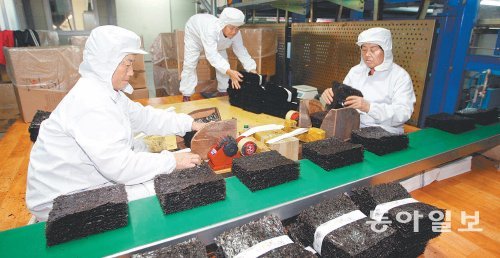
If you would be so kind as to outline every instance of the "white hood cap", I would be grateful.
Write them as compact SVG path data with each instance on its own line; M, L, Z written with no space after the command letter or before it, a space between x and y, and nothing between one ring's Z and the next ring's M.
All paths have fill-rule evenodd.
M371 28L360 33L358 37L358 41L356 44L361 47L364 43L370 43L379 45L384 51L384 59L383 63L375 67L375 71L381 71L386 70L391 67L393 62L392 45L392 38L390 30L383 28L377 27L375 28ZM366 65L363 60L361 57L361 64Z
M244 24L245 24L245 16L242 11L238 9L230 7L226 7L222 12L219 18L219 20L223 23L224 27L226 25L232 25L238 27Z
M141 49L141 41L139 36L133 32L117 26L108 25L98 27L92 30L90 36L86 42L83 57L83 61L78 69L82 77L96 79L107 83L111 83L112 76L121 61L129 54L147 54L147 52Z

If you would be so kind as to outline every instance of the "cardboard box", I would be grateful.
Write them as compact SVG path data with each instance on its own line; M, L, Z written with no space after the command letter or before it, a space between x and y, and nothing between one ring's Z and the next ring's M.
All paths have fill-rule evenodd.
M64 97L68 91L64 91L58 90L48 89L32 87L15 87L16 98L19 105L21 116L24 122L31 122L33 117L37 110L49 111L53 111Z
M6 66L4 65L0 65L0 82L6 83L11 82L10 78L7 73Z
M144 89L134 89L133 93L131 94L126 94L129 98L133 100L140 99L149 98L149 92L147 88L142 88Z
M17 87L33 87L58 90L61 91L67 91L71 89L80 77L78 70L83 58L82 49L74 46L60 46L56 47L34 47L8 48L4 50L7 61L7 71L13 83Z
M254 59L257 65L257 73L267 75L274 75L276 71L277 36L275 31L270 28L242 28L240 31L243 39L243 43L251 57ZM230 47L227 51L231 69L243 70L243 67Z
M9 119L16 119L19 115L19 111L16 97L14 89L14 86L11 84L0 84L0 120Z
M137 71L145 71L145 66L144 55L138 54L136 55L135 56L135 60L133 64L133 68L134 72Z
M135 71L134 69L134 74L133 76L129 78L129 82L134 89L140 89L147 88L145 71Z

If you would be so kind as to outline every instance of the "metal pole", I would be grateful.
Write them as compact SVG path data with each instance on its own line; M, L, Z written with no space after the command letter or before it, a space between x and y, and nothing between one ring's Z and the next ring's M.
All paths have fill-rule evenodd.
M276 9L276 20L277 18L276 23L278 23L280 22L280 18L279 9Z
M379 8L379 0L374 0L373 18L374 21L378 20Z
M310 17L309 21L310 23L314 22L314 6L313 2L315 1L311 0L310 1Z
M252 23L255 24L256 10L257 9L253 9L252 19Z
M419 7L418 15L417 19L421 20L424 19L425 19L430 3L430 0L422 0Z
M340 4L338 13L337 17L337 21L338 23L341 19L342 14L343 10L343 6L341 5Z

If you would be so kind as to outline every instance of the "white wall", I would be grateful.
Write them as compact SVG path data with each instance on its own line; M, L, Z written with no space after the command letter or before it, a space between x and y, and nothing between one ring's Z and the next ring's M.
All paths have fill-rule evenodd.
M0 26L2 30L16 30L25 29L26 25L21 1L7 0L0 0Z
M117 25L133 31L139 35L143 36L145 48L148 52L153 41L159 33L166 32L170 32L175 29L183 29L186 21L191 16L195 14L195 6L193 0L147 0L143 1L131 0L116 0L116 5ZM151 60L148 56L146 60Z

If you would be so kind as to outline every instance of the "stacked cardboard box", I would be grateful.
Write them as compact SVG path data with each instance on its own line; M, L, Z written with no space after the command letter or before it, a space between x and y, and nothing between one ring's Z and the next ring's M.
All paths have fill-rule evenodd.
M13 84L9 83L4 84L3 82L0 86L0 132L5 132L10 126L19 116L19 111L16 99Z
M181 74L182 73L184 57L184 31L176 31L172 33L160 33L151 46L152 61L154 66L153 71L154 81L157 94L166 95L176 95L180 94L179 90ZM198 92L216 90L216 85L214 81L215 77L215 70L206 59L203 53L202 53L198 62L197 69L197 75L199 84L194 91Z
M243 43L251 57L254 59L257 65L257 73L267 75L274 75L276 71L277 36L275 31L270 28L242 28L240 31L243 39ZM230 47L227 51L231 69L236 70L243 70L243 67Z
M15 89L17 100L22 117L25 122L30 122L37 110L52 111L67 93L75 84L80 76L78 72L79 65L82 61L82 49L72 46L57 46L55 47L35 47L13 48L6 49L5 53L7 61L7 71L11 79Z

